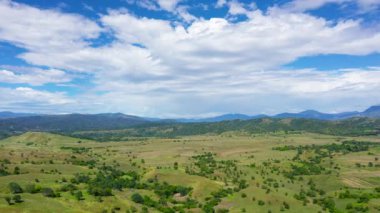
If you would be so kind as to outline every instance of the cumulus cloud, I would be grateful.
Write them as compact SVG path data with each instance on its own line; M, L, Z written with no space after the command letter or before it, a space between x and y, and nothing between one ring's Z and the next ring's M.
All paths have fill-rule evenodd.
M172 11L176 8L177 4L182 0L157 0L157 2L160 6L163 9L168 11Z
M18 87L13 89L11 88L4 88L0 87L0 99L2 100L0 104L0 108L3 109L13 110L20 111L29 111L31 112L36 111L40 112L44 111L54 113L60 112L62 106L66 105L74 102L74 100L68 98L65 93L61 92L53 92L37 90L33 89L29 87Z
M246 15L248 19L238 22L231 22L226 18L215 18L207 19L187 17L190 22L185 25L168 20L134 16L126 11L112 10L101 16L97 23L81 16L50 10L44 10L6 1L0 1L0 39L26 49L19 57L31 64L49 67L49 69L36 71L32 74L6 70L0 72L0 81L11 83L26 83L32 85L42 85L46 83L71 80L62 70L90 74L93 87L84 93L69 98L65 94L40 91L41 100L37 98L38 90L23 88L14 90L1 88L6 92L23 94L19 97L30 97L26 103L30 104L35 96L37 103L60 104L66 106L61 110L84 111L118 111L143 115L158 116L198 115L211 112L218 113L233 112L252 113L262 112L269 113L309 108L315 108L327 111L337 109L341 106L367 106L376 102L376 91L380 91L380 69L336 70L322 72L314 69L300 70L285 70L281 67L302 57L329 54L363 55L380 52L380 33L378 29L367 28L357 19L342 20L332 23L322 18L300 12L294 12L283 8L273 7L264 12L238 1L218 1L220 6L228 5L230 15ZM184 18L187 11L178 1L157 1L158 5L168 11L181 11ZM97 38L102 32L110 33L115 38L112 42L99 46L92 45L91 41ZM17 98L8 97L5 106L21 104ZM45 102L49 97L55 102ZM54 17L51 19L42 19L42 17Z
M48 53L51 51L57 51L66 52L86 46L88 44L87 39L92 39L98 37L101 29L96 23L78 15L66 14L53 10L44 10L5 0L0 0L0 41L4 41L13 43L30 51L36 51Z
M84 101L89 103L94 102L97 109L110 112L121 111L133 112L138 115L170 117L197 116L206 116L210 113L218 114L234 112L253 114L262 113L272 114L287 111L297 112L306 109L316 109L327 112L338 112L356 109L361 110L378 101L377 94L380 89L380 68L370 68L366 69L319 71L310 69L300 70L276 70L236 75L218 75L210 74L202 76L186 76L170 79L158 79L140 82L104 81L100 83L98 89L105 92L100 95L91 94L80 97L78 102ZM78 104L85 107L86 104Z
M20 83L29 84L34 86L38 86L43 85L49 83L60 83L69 82L73 79L63 71L54 69L45 70L36 68L22 68L16 67L14 71L6 70L7 69L0 70L0 82L9 83Z

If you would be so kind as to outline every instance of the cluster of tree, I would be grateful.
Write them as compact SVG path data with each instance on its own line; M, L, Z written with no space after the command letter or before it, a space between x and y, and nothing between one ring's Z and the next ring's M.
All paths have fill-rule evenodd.
M365 212L369 211L368 204L368 202L372 199L379 199L380 197L380 187L374 188L374 192L370 193L356 193L349 191L351 190L346 190L343 192L339 193L339 198L342 199L355 199L356 201L357 202L347 204L346 209L350 212Z
M239 186L247 186L246 180L242 179L244 172L237 167L237 161L231 160L215 160L215 154L208 152L206 153L194 156L191 159L195 161L191 165L187 166L185 170L188 174L192 175L196 175L206 177L213 180L219 180L224 182L228 185L229 181L230 182L242 188L244 188Z
M192 158L196 161L194 164L195 168L196 166L196 171L195 169L191 170L190 168L187 168L186 171L188 174L202 176L206 176L214 173L215 170L217 166L217 162L214 158L214 156L215 154L208 152L203 154L194 156Z
M284 174L287 177L291 179L294 179L295 176L304 175L316 175L321 174L326 170L323 166L309 162L305 161L301 161L297 163L299 164L291 164L291 170L289 171L285 171Z
M8 169L7 165L11 163L9 160L10 159L3 159L1 160L0 161L0 176L6 176L11 174L8 170Z
M226 197L234 193L234 190L230 188L226 189L222 189L216 192L211 193L212 197L208 197L206 200L206 203L203 205L202 210L207 213L214 213L215 211L215 209L214 208L221 202L222 198ZM226 210L221 210L224 211Z
M314 144L312 145L301 146L287 145L280 147L274 147L273 150L283 151L296 150L301 151L301 152L305 150L312 150L318 153L322 153L323 149L324 150L330 153L346 153L355 152L368 151L369 147L374 146L380 146L380 144L379 143L363 141L358 141L352 140L350 141L344 141L340 144L332 143L333 144L317 145Z
M24 202L21 196L22 195L17 195L19 194L12 196L14 197L7 196L4 198L5 200L8 204L8 205L12 205L16 203L20 203Z
M71 150L73 154L80 154L87 153L92 149L85 147L70 147L64 146L60 148L63 150Z

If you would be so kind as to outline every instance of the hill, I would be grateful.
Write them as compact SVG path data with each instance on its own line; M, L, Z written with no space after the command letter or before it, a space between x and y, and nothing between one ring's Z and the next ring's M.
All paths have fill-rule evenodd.
M126 115L119 113L115 113L113 114L97 114L93 115L81 114L55 115L44 115L24 117L13 118L5 119L0 119L0 133L18 132L35 131L64 132L80 131L97 130L101 130L124 129L136 125L144 124L150 122L140 117Z
M38 114L28 113L18 113L7 111L2 111L4 112L0 112L0 119L15 118L19 117L23 117L34 116Z
M237 120L217 122L201 123L153 123L149 125L134 127L123 130L107 131L88 131L82 132L78 131L71 134L72 136L97 140L99 141L118 140L124 140L129 137L163 137L174 138L180 136L215 134L221 134L227 132L239 132L247 134L282 132L306 132L345 136L352 136L375 135L380 134L380 119L360 118L354 118L336 121L331 121L299 118L295 119L283 118L285 119L273 118L258 118L260 119L242 120Z

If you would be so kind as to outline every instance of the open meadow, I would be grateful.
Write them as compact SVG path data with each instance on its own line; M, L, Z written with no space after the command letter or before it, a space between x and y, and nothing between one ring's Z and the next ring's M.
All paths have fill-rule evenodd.
M11 137L0 141L0 212L380 212L380 137L341 137L307 133L291 134L282 133L245 135L231 132L218 135L209 135L180 137L172 139L150 138L135 141L99 142L40 132L29 132L22 135Z

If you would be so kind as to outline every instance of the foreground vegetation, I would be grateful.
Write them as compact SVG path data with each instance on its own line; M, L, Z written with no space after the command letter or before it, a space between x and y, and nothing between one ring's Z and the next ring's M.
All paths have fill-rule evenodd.
M31 132L5 139L0 142L0 212L380 212L380 138L376 136L334 136L311 133L280 131L274 133L224 132L220 134L197 135L166 138L125 136L117 142L100 142L47 133Z

